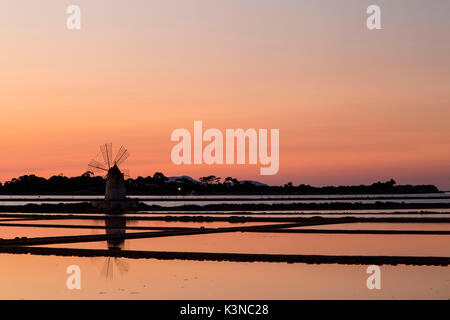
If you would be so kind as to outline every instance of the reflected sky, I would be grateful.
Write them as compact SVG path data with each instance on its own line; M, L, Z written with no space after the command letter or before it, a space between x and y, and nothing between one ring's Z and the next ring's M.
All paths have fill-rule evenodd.
M111 257L74 257L0 254L0 280L3 285L0 291L0 298L9 299L19 298L40 299L267 299L445 299L450 296L450 267L382 265L382 290L376 291L366 289L367 266L359 265L317 264L311 265L302 263L226 262L119 258L114 255L123 250L136 250L282 254L351 255L450 256L450 237L446 235L345 235L309 234L241 233L210 234L143 239L123 239L124 234L137 231L125 229L130 226L147 226L170 227L179 226L179 223L159 221L127 221L124 215L106 216L103 220L82 220L36 221L65 224L94 225L103 228L87 230L87 234L105 234L112 237L106 241L83 243L45 245L50 248L77 248L109 250ZM319 228L338 228L449 230L447 224L388 224L367 223L314 227ZM81 267L82 274L82 289L78 291L67 290L65 283L67 278L66 267L75 264ZM60 235L60 229L49 228L1 227L2 234L11 229L31 232L28 236ZM83 235L84 229L63 229L65 236L76 232ZM233 224L211 223L216 227ZM200 226L194 223L185 225Z

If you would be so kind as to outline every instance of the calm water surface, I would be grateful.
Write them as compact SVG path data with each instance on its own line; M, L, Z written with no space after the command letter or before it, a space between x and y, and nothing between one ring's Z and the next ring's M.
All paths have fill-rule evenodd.
M370 290L365 286L368 276L365 265L358 265L249 262L232 262L84 257L45 256L25 254L0 254L0 299L7 299L450 299L450 267L390 265L380 265L382 290ZM299 234L234 232L226 233L124 240L118 247L125 250L192 252L271 254L396 256L450 257L450 235L382 235L360 234ZM435 209L432 213L418 214L421 210L347 210L328 215L329 211L297 212L294 216L283 211L251 211L251 217L276 217L311 216L338 217L347 215L369 217L448 217L449 209ZM125 217L181 215L208 215L208 212L137 212L123 216L123 222L132 227L197 227L213 228L258 225L268 223L188 222L173 222L140 220L126 221ZM0 238L7 239L17 237L46 237L76 235L105 235L105 229L60 228L50 227L0 226ZM450 230L450 223L349 223L345 224L296 227L311 229L386 230ZM105 226L105 219L91 219L85 214L78 214L81 218L13 221L9 223L62 225L67 226ZM69 290L66 286L68 275L65 270L72 264L80 267L82 278L82 290ZM108 244L104 241L46 245L41 247L54 248L108 249ZM222 217L247 214L240 212L229 212L209 216ZM127 233L142 232L146 230L128 229ZM8 218L1 218L0 222L7 223ZM118 232L126 232L118 226ZM106 216L99 214L94 215L101 218ZM168 204L172 201L161 201Z

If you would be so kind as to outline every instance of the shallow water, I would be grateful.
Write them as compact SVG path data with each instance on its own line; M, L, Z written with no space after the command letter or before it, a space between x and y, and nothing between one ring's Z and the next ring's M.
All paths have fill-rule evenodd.
M450 235L410 235L334 234L295 234L277 233L231 232L233 233L209 234L139 239L126 239L121 249L128 250L146 250L157 251L198 252L272 254L330 255L370 255L393 256L450 256ZM63 244L45 245L45 247L58 247L88 249L106 249L106 241L69 244ZM103 234L102 230L95 230L92 234ZM312 229L327 229L323 226L317 226ZM365 229L371 229L371 226L361 226Z
M391 265L380 265L382 290L369 290L366 285L368 265L358 265L289 263L169 260L92 257L68 257L2 253L0 257L0 298L7 299L250 299L450 299L450 267ZM363 234L304 234L240 232L192 235L137 239L127 239L120 243L108 243L124 250L265 254L388 256L450 257L450 235L385 235ZM105 235L106 229L59 228L50 227L0 226L0 238L82 235ZM314 229L385 230L450 230L450 223L347 223L345 224L309 226L295 228ZM283 215L286 211L272 211L267 214L255 210L253 217L279 217L312 216L337 217L347 215L369 217L424 217L447 217L448 213L416 214L378 210L355 210L329 215L316 211L312 214ZM197 227L214 228L274 224L262 222L240 223L216 222L175 222L140 220L128 220L125 225L133 227ZM105 220L89 219L89 215L79 214L85 218L24 220L9 223L92 226L105 227ZM88 242L32 246L52 248L108 249L107 241ZM81 271L82 290L69 290L65 284L69 275L65 272L70 265L78 265ZM125 230L121 227L128 216L140 216L195 215L191 212L153 213L138 212L115 219L120 222L114 230L122 234ZM235 212L210 216L221 217L243 213ZM127 229L126 233L145 232L139 229ZM197 212L194 214L207 216L209 212ZM413 209L404 212L420 212ZM106 217L98 212L97 217Z
M450 231L450 223L346 223L342 224L328 225L314 226L294 227L291 229L326 229L349 230L431 230ZM446 236L448 237L450 241L450 235Z
M151 217L161 217L159 218L170 216L191 217L206 216L215 218L238 217L246 217L250 218L254 217L263 218L293 218L297 217L306 218L317 217L317 216L329 218L349 217L349 216L353 217L378 218L405 217L428 217L441 218L450 217L450 214L434 214L430 213L422 214L347 214L281 214L251 214L239 213L229 214L225 213L221 214L209 214L209 212L205 212L200 214L184 213L180 213L174 212L169 214L165 213L155 214L151 214ZM145 217L145 215L126 215L128 216L141 217Z
M379 201L384 202L388 201L398 203L450 203L450 192L442 193L414 194L370 194L326 195L205 195L195 196L187 195L173 196L129 195L130 198L141 199L144 204L149 205L157 205L163 207L167 207L189 205L197 205L202 206L210 204L251 204L255 203L264 204L281 204L304 203L302 204L316 203L320 204L334 202L365 203L367 204ZM103 196L95 195L90 195L86 196L80 195L0 195L0 205L23 205L30 204L75 203L98 199L103 199Z
M202 214L209 213L231 214L238 213L252 213L263 214L267 213L270 214L280 214L284 213L295 214L309 214L307 215L316 214L361 214L398 213L421 213L425 214L432 213L450 213L450 208L440 208L438 209L372 209L338 210L244 210L246 211L241 210L217 211L211 210L205 211L201 211ZM191 214L198 212L194 211L173 210L161 211L150 210L146 211L138 211L135 213L151 213L164 214L162 213Z
M146 260L66 257L18 255L2 254L0 258L0 281L2 285L0 292L0 299L188 299L446 299L450 297L450 267L390 266L381 266L381 290L369 290L366 286L367 276L367 266L351 265L320 265L273 263L258 263L164 260L150 259ZM69 265L78 265L81 271L81 290L69 290L66 286L67 277L66 270Z

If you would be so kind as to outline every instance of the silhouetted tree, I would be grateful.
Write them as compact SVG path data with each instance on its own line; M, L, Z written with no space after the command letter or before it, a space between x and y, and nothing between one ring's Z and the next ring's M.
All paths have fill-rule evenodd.
M282 186L258 186L247 181L243 183L232 177L226 177L223 184L219 183L221 178L213 175L199 178L201 184L185 179L169 183L167 178L162 172L157 172L151 177L138 177L134 179L126 179L126 185L127 193L131 195L160 194L190 194L194 191L199 194L312 194L355 194L424 193L440 192L434 185L397 185L394 179L384 182L377 182L370 185L346 186L335 186L315 187L303 184L295 186L290 182ZM100 176L94 176L92 172L87 171L80 176L68 177L61 175L53 176L47 179L32 174L18 177L0 184L0 194L104 194L105 188L105 178Z
M220 183L221 178L219 177L213 176L215 175L211 175L209 176L201 177L200 176L199 181L206 184L216 184Z
M168 179L164 174L160 172L155 172L153 176L153 181L157 184L164 184Z
M224 184L236 184L238 183L238 179L230 177L226 177L224 180Z

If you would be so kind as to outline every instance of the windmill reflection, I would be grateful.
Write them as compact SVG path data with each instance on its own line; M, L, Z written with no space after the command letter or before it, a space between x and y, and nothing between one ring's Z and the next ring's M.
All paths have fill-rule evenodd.
M107 242L108 250L113 253L115 252L119 252L123 249L124 245L124 236L126 232L126 218L121 215L105 217L105 226L106 234L108 237ZM102 270L102 274L108 279L113 279L114 275L114 269L116 268L122 276L124 274L129 271L129 266L125 260L114 256L110 257L107 257Z

